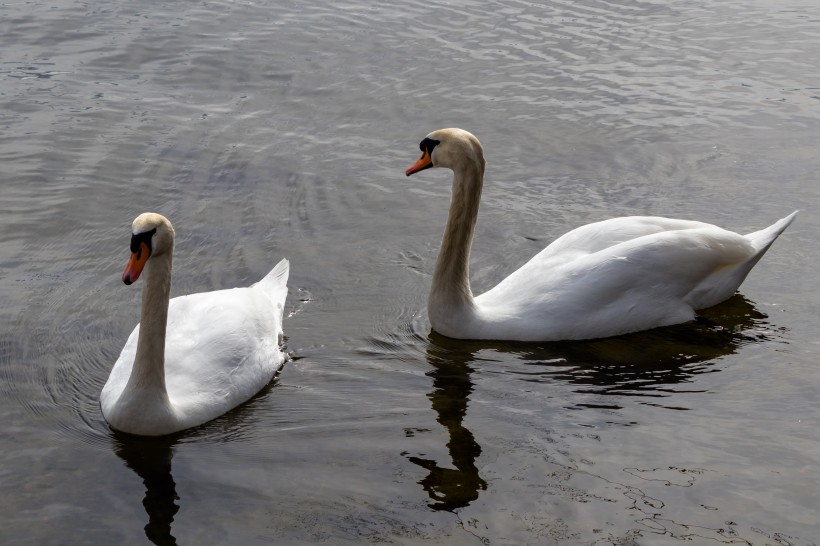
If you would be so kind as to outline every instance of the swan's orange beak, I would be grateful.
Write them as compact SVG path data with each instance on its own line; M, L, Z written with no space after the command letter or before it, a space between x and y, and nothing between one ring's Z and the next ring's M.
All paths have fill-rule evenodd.
M410 176L410 175L425 169L433 167L431 156L427 150L424 150L420 158L410 167L406 171L406 176Z
M151 253L151 250L145 242L140 242L136 252L133 251L127 265L123 273L122 278L123 282L127 285L134 283L139 277Z

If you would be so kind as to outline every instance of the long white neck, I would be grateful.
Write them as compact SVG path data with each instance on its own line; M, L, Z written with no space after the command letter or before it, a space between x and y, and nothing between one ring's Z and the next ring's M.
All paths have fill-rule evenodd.
M469 260L478 212L483 183L484 166L482 161L468 161L458 166L454 171L451 202L440 251L435 268L428 305L428 312L433 328L446 335L451 328L450 324L455 324L473 316L475 307L469 280Z
M148 393L154 394L161 399L168 400L165 382L165 342L171 283L172 253L171 251L149 258L143 271L143 285L140 327L135 359L132 371L124 392L139 392L144 396Z

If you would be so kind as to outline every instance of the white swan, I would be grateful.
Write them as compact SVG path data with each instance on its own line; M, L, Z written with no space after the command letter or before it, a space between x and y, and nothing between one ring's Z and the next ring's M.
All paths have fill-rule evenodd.
M290 263L283 259L260 281L249 287L194 294L169 299L175 229L165 217L154 213L143 213L135 219L132 227L131 256L122 278L127 285L135 282L144 268L141 320L130 336L113 368L100 396L102 414L113 429L133 434L151 436L164 435L202 424L219 416L249 399L269 383L282 366L286 358L281 346L283 339L282 321Z
M464 130L451 128L433 131L420 143L422 157L405 172L407 176L430 167L445 167L454 171L450 209L428 299L428 315L433 329L449 338L542 341L600 338L689 321L695 317L695 310L707 308L731 297L753 267L779 235L795 218L797 211L765 229L743 236L706 223L657 217L622 217L586 225L563 235L489 291L474 298L469 284L469 259L483 182L485 163L482 147L476 137Z

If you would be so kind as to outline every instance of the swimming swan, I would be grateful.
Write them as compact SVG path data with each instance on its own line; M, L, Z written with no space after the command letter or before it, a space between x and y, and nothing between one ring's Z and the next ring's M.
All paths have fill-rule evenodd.
M406 172L407 176L431 167L444 167L453 170L451 205L432 281L428 304L429 320L434 330L451 338L535 341L575 340L606 337L689 321L695 318L695 310L709 308L732 296L755 264L795 217L797 211L762 230L743 236L706 223L657 217L621 217L586 225L563 235L486 293L473 297L469 280L469 260L483 182L485 163L482 146L474 135L458 128L435 130L420 142L421 157Z
M144 283L140 324L132 332L112 370L100 396L102 414L113 429L137 435L156 436L172 433L210 421L249 399L268 384L284 363L282 319L287 290L289 262L283 259L260 281L248 287L193 294L169 299L175 229L165 217L154 213L143 213L134 220L130 247L132 254L122 277L126 286L134 283L143 271Z

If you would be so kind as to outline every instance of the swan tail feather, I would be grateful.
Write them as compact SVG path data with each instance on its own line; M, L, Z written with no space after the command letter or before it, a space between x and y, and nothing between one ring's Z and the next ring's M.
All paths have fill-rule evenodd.
M799 211L794 211L793 213L779 220L770 226L761 230L745 235L745 236L757 250L756 258L759 259L777 238L795 219Z
M262 288L263 290L276 304L284 306L285 299L288 291L287 287L287 283L289 275L289 261L286 259L282 259L266 276L254 285Z
M745 238L750 241L756 252L744 265L742 269L745 270L741 282L745 277L747 273L753 268L783 231L794 221L799 211L794 211L793 213L779 220L770 226L761 230L747 234Z
M767 228L750 233L744 236L751 244L755 248L755 253L738 269L744 272L742 273L741 282L752 268L757 264L773 243L779 236L795 219L799 211L794 211L793 213L779 220Z
M744 236L752 247L753 253L746 259L734 265L722 268L691 292L687 298L692 305L694 309L704 309L720 303L734 294L750 272L778 237L794 220L799 211L795 212L779 220L770 226Z

